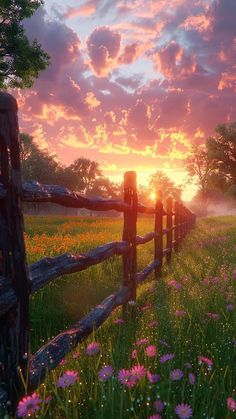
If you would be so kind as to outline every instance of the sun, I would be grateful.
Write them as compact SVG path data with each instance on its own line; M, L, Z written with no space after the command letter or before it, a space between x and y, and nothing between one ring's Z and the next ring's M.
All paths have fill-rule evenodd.
M155 192L151 192L149 197L151 198L149 199L154 201L156 198L156 193Z

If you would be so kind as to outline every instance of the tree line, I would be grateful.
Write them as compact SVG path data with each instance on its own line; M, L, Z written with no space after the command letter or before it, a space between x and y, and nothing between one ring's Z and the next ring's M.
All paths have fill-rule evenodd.
M186 161L186 167L188 171L190 179L195 176L198 182L199 189L195 199L200 203L200 211L204 216L207 212L207 207L209 203L215 203L228 201L235 205L236 195L236 122L232 123L228 123L219 124L215 129L215 135L207 138L204 144L193 144L191 150L190 154Z

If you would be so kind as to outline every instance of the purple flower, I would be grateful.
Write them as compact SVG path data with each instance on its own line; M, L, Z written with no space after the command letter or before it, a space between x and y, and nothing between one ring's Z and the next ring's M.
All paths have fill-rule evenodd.
M157 349L155 345L149 345L145 350L147 356L150 357L155 357L157 352Z
M115 324L123 324L124 322L124 320L120 318L116 319L112 322Z
M65 388L72 385L76 382L78 378L78 374L77 372L72 370L67 370L57 381L57 386L60 387Z
M161 419L161 416L159 414L155 414L151 416L150 415L149 419Z
M160 379L160 375L158 374L154 374L148 371L147 373L147 377L150 383L153 384L157 383Z
M229 304L228 303L226 307L228 311L230 311L234 310L234 304L230 303Z
M174 358L174 354L168 353L166 354L162 356L161 356L159 360L161 364L162 364L173 359Z
M154 406L157 412L159 412L159 413L163 411L164 408L164 404L161 400L157 400L154 402Z
M86 354L90 356L92 356L98 354L100 351L100 344L96 342L93 342L89 344L86 349Z
M196 380L195 374L193 373L189 373L188 377L189 379L189 383L192 385L194 385Z
M29 416L32 414L36 413L39 409L40 406L39 405L42 400L41 400L36 392L29 396L26 396L19 402L17 410L19 418L20 417Z
M135 376L133 376L129 370L121 369L118 374L118 379L120 383L128 387L129 388L133 387L136 384L137 380Z
M227 399L227 406L228 410L233 411L233 412L236 411L236 402L233 398L229 397Z
M135 367L134 365L130 371L131 375L135 377L137 381L138 380L139 380L143 378L146 374L146 370L144 366L142 365L135 365Z
M180 419L190 419L188 418L192 417L192 409L190 405L181 403L181 404L176 405L175 410L175 412Z
M105 366L98 372L98 376L100 380L104 382L109 380L113 374L114 370L113 370L112 366L108 366L110 365L106 366Z
M173 381L177 381L182 379L184 375L182 370L178 369L175 369L171 371L170 376L171 380Z

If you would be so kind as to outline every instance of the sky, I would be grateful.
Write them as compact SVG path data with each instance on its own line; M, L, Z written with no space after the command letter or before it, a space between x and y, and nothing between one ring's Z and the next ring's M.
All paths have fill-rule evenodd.
M139 183L145 183L152 172L162 170L178 184L185 182L184 160L189 152L191 144L197 142L203 143L208 136L213 135L216 124L236 122L236 0L82 0L46 0L33 16L23 22L30 40L37 39L52 58L50 67L42 72L31 90L17 91L20 129L32 135L41 147L56 154L61 161L67 165L77 158L83 156L100 162L104 174L114 180L120 180L126 170L137 170ZM184 199L190 199L197 187L193 185L185 187Z

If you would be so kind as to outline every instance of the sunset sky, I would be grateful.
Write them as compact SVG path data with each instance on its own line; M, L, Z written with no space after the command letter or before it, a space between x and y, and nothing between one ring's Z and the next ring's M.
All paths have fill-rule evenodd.
M191 142L204 141L207 136L214 134L214 128L218 123L236 121L236 0L135 0L131 1L97 0L82 1L70 0L46 0L44 6L40 8L32 18L25 21L26 30L31 39L37 38L51 57L51 66L42 73L32 89L17 93L21 130L32 134L41 147L46 147L51 152L55 152L64 164L70 164L76 157L83 156L100 162L105 175L118 180L126 170L136 170L139 174L139 182L144 183L148 175L157 169L162 170L178 183L184 182L183 160L187 155ZM182 198L189 199L193 193L193 187L189 187Z

